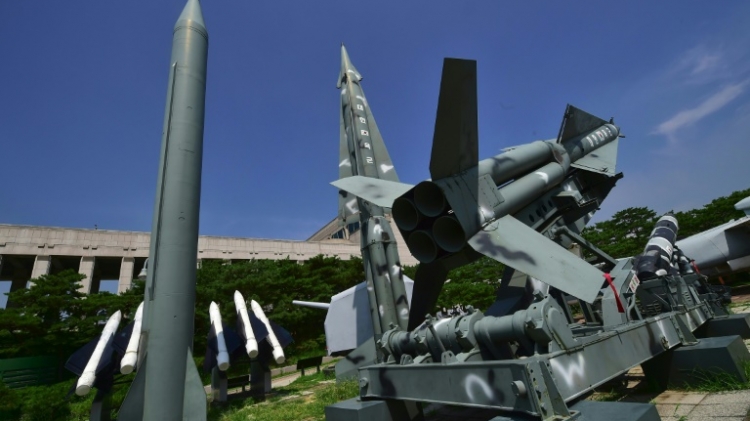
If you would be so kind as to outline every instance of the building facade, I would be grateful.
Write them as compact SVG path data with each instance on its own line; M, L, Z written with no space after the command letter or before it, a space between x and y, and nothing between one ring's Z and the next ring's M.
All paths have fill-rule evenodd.
M27 287L29 280L47 274L55 274L67 269L73 269L86 276L82 283L81 291L85 293L98 293L101 280L118 280L118 293L129 289L133 279L140 272L149 253L150 233L144 232L48 227L0 224L0 281L11 281L10 291ZM335 256L345 261L354 256L361 256L359 240L358 224L341 228L335 219L305 241L262 239L210 236L199 236L197 261L220 260L230 262L257 259L286 259L303 261L318 255ZM418 263L409 253L400 235L396 233L402 264L412 265Z

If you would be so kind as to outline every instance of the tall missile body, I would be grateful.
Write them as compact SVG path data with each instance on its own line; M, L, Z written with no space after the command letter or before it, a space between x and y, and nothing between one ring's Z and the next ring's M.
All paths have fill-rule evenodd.
M396 243L393 231L382 207L340 190L339 195L341 221L346 224L359 221L361 232L361 246L374 332L376 339L392 325L406 329L409 315L409 306ZM350 61L346 48L341 46L341 69L337 84L341 92L340 129L340 179L355 176L398 182L398 178L361 86L362 76Z
M146 351L139 353L138 375L123 405L127 419L160 420L206 419L205 395L192 356L196 278L196 269L202 161L208 38L199 0L188 0L174 27L165 111L146 287L141 349Z

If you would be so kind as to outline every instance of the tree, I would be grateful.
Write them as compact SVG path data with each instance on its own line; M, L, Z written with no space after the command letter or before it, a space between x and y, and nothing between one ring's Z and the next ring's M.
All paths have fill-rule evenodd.
M122 326L127 323L138 304L142 299L142 284L135 283L134 291L121 295L105 293L87 295L79 292L80 282L85 276L71 270L67 270L55 275L44 275L32 281L33 285L30 289L22 289L9 293L9 300L14 306L0 310L0 357L5 358L40 355L56 355L63 361L79 348L101 334L102 325L114 311L121 310L123 314Z
M646 207L626 208L614 214L610 220L600 222L586 228L581 235L611 256L618 258L633 256L641 253L658 218L656 212Z

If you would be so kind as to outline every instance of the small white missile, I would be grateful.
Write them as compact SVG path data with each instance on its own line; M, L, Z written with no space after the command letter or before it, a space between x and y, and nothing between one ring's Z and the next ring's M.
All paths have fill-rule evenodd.
M121 365L120 370L121 374L129 374L133 372L137 363L137 359L141 333L143 308L143 303L142 301L137 309L134 320L134 327L126 349L126 352L121 361Z
M104 350L113 338L121 320L121 313L119 310L110 317L105 325L99 340L77 383L75 391L76 395L80 396L84 396L89 393L96 379L96 370L102 357Z
M258 345L248 315L246 303L243 296L239 291L235 291L234 296L234 300L237 313L244 327L246 338L245 348L247 353L250 358L256 358L258 354Z
M217 364L220 371L226 371L230 366L228 353L224 336L222 320L218 305L212 301L209 309L210 321L213 326L216 337L218 354L217 355Z
M255 314L258 319L263 322L266 327L268 331L268 335L267 339L272 348L272 351L274 359L277 364L282 364L285 360L284 352L277 339L274 333L269 321L263 311L260 305L253 299L251 302L251 308Z

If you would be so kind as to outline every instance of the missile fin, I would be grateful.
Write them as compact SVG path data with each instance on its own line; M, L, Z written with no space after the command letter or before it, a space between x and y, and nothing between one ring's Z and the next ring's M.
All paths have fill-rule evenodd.
M223 324L224 336L225 342L227 349L228 354L233 358L240 354L237 352L241 347L244 351L244 341L238 334L235 330L229 327L225 324Z
M255 337L256 341L260 344L268 335L268 331L265 325L252 311L248 311L248 315Z
M434 312L434 308L449 271L455 268L469 263L478 259L481 255L466 245L463 250L447 258L434 261L430 263L421 263L417 268L413 286L409 317L408 330L413 330L425 321L425 315Z
M477 251L504 264L519 270L552 286L589 303L593 302L598 295L603 282L602 272L514 218L508 215L499 219L478 232L469 240L469 244Z
M282 348L284 348L293 342L293 339L290 333L285 329L279 325L269 319L269 322L275 335L276 335L278 341Z
M411 189L413 185L361 176L354 176L347 178L338 180L331 183L334 186L383 208L391 208L395 199L399 197Z
M78 376L82 374L85 367L94 351L99 340L99 336L79 349L69 357L64 366L65 368Z
M357 83L363 79L361 75L351 62L346 49L342 42L341 49L341 69L338 78L336 87L340 89L343 85L345 78L350 78Z
M118 412L117 420L128 421L139 421L143 420L145 389L145 381L147 365L147 356L140 361L136 375L127 392L126 396Z
M113 347L119 354L123 355L126 353L127 347L135 325L135 321L132 321L121 331L115 335L115 338L113 342Z
M607 123L606 121L568 104L562 122L557 141L557 143L562 143L572 138L595 129Z
M615 139L615 140L601 147L595 151L579 159L571 164L573 167L602 174L610 176L614 176L616 173L616 168L618 148L619 139Z
M433 180L439 179L460 173L477 165L478 161L477 81L476 61L446 58L444 61L433 141L430 165L430 173Z
M378 128L374 117L368 105L365 109L370 134L370 138L377 167L378 174L380 179L396 182L400 182L394 166L388 152L381 134Z
M188 421L206 421L207 405L206 393L194 360L191 350L188 347L187 354L184 391L183 410L183 420Z

